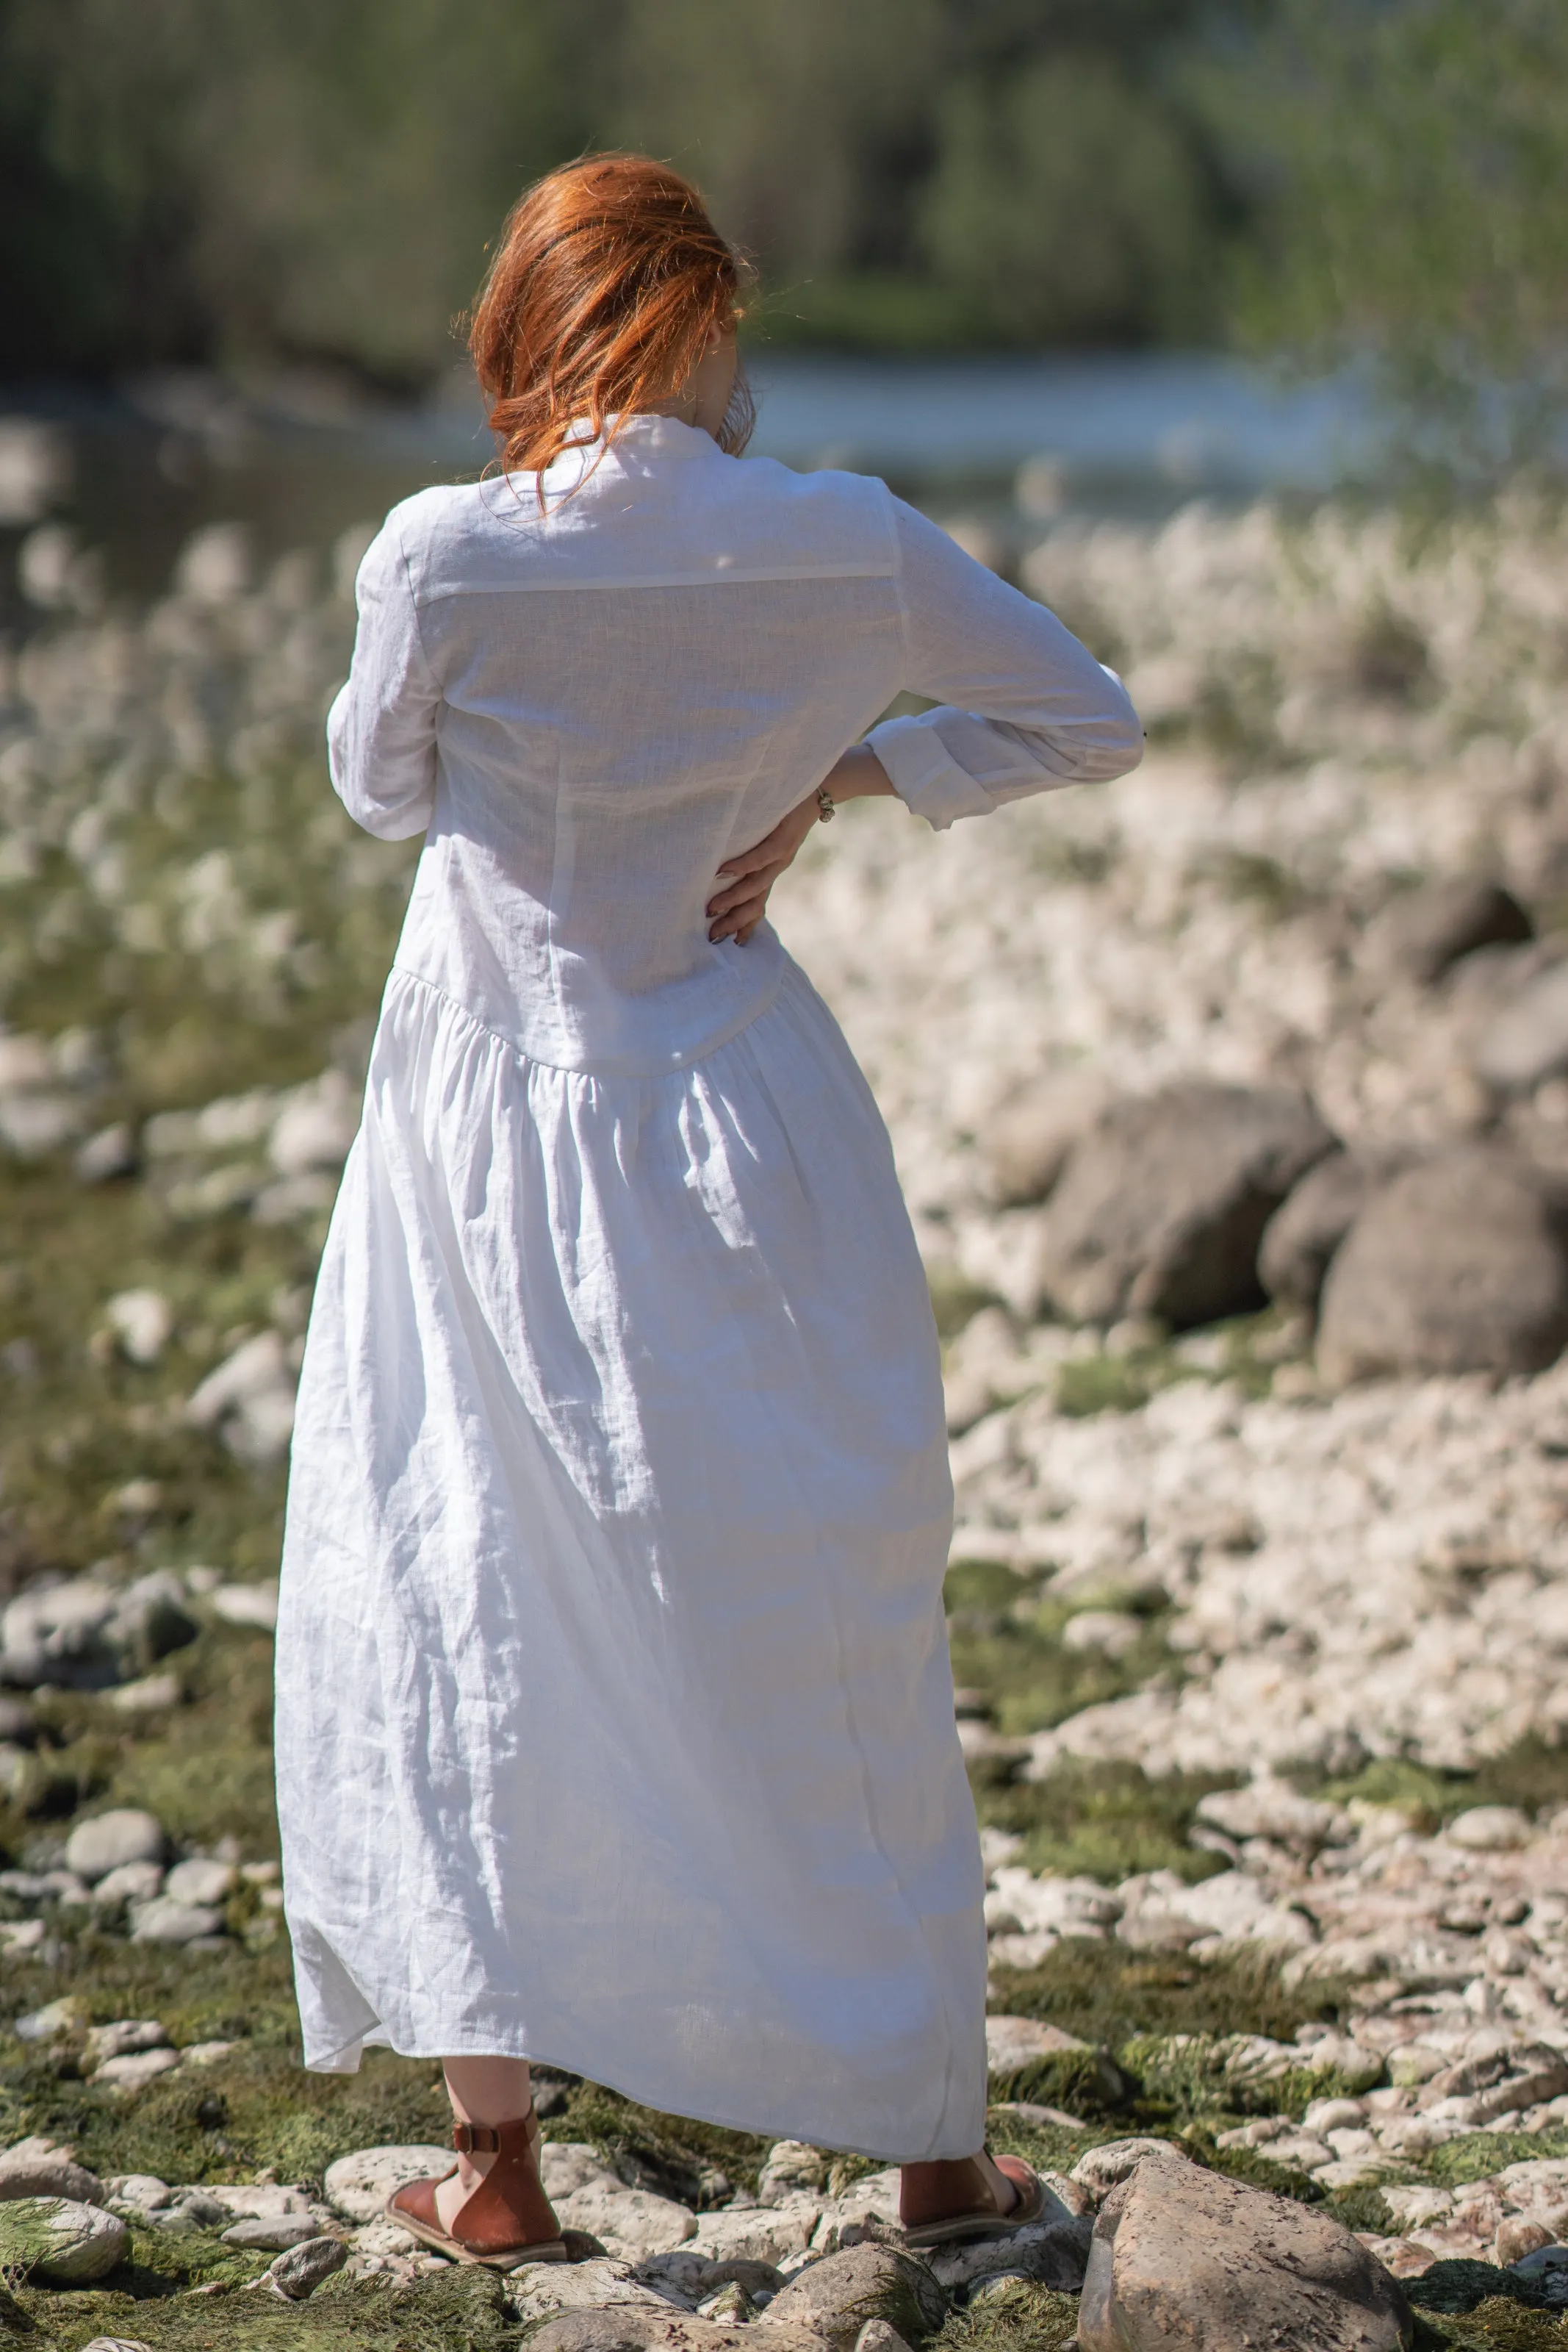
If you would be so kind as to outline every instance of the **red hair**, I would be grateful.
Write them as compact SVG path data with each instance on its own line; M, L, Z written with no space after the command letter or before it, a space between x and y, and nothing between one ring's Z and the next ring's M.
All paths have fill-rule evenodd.
M469 345L507 471L541 471L566 445L574 423L602 435L608 419L646 408L685 383L714 332L732 331L740 317L744 264L715 229L697 190L672 169L643 155L609 153L588 157L552 172L525 192L509 216L473 315ZM744 446L753 423L750 397L739 375L719 443L733 453Z

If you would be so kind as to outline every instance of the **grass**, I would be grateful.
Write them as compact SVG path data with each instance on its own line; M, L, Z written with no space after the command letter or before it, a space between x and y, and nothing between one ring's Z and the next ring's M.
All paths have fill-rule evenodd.
M480 2347L520 2341L520 2332L511 2318L502 2280L493 2273L455 2269L401 2290L376 2280L329 2279L304 2305L289 2305L265 2294L237 2293L225 2282L194 2300L186 2285L142 2294L116 2282L99 2292L47 2294L23 2289L17 2298L39 2331L28 2341L62 2352L76 2352L93 2335L129 2337L156 2352L480 2352Z
M1463 1811L1480 1805L1507 1804L1531 1814L1547 1816L1568 1802L1568 1746L1552 1746L1532 1736L1468 1772L1444 1771L1400 1759L1375 1759L1352 1778L1316 1782L1300 1775L1300 1785L1337 1803L1360 1801L1393 1806L1408 1812L1416 1826L1428 1833Z
M981 1822L1022 1835L1025 1843L1019 1859L1033 1872L1088 1875L1112 1885L1136 1873L1169 1867L1195 1884L1224 1866L1215 1855L1187 1843L1201 1797L1233 1781L1228 1775L1176 1775L1152 1780L1136 1764L1066 1758L1038 1783L1014 1780L1000 1787L980 1787L976 1795Z
M1064 2352L1076 2342L1078 2299L1027 2282L1010 2282L950 2315L940 2332L929 2340L927 2352Z
M1180 1663L1163 1640L1164 1615L1149 1615L1133 1648L1117 1660L1098 1650L1071 1650L1061 1638L1074 1609L1043 1596L1038 1583L1022 1580L1011 1569L994 1562L970 1559L953 1563L944 1586L955 1678L959 1685L985 1691L996 1727L1007 1736L1022 1736L1050 1727L1086 1706L1119 1697L1145 1685L1155 1675L1179 1673Z
M1249 1400L1268 1395L1278 1362L1301 1351L1289 1316L1277 1307L1265 1307L1204 1327L1201 1363L1186 1351L1181 1339L1162 1339L1126 1351L1071 1358L1061 1364L1056 1377L1057 1409L1071 1417L1086 1417L1106 1412L1124 1412L1137 1410L1162 1390L1179 1381L1199 1378L1233 1381Z
M1198 1961L1181 1954L1136 1952L1115 1943L1064 1938L1036 1969L994 1971L991 2008L1000 2013L1030 2017L1059 2025L1084 2040L1117 2052L1136 2039L1180 2032L1220 2035L1249 2032L1289 2042L1301 2023L1336 2023L1346 2011L1350 1995L1322 1979L1286 1986L1276 1962L1263 1953L1242 1952Z

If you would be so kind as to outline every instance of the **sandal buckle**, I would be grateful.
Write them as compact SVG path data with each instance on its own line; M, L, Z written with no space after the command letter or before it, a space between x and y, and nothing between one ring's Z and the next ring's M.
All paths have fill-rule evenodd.
M499 2153L502 2136L497 2128L466 2124L455 2124L452 2135L452 2146L457 2153L466 2155L477 2153Z

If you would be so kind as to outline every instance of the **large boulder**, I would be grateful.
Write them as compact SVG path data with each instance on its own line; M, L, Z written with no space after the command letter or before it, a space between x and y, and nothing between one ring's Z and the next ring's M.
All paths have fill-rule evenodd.
M1322 1375L1333 1383L1378 1376L1442 1374L1480 1370L1527 1374L1552 1363L1568 1340L1568 1196L1559 1182L1514 1154L1492 1146L1466 1146L1446 1151L1404 1171L1377 1191L1360 1212L1330 1266L1322 1298L1318 1358Z
M1211 2173L1168 2155L1142 2161L1107 2198L1095 2224L1079 2318L1081 2352L1233 2352L1246 2344L1289 2346L1293 2352L1393 2352L1411 2342L1414 2323L1402 2290L1374 2256L1342 2224L1293 2200Z
M1291 1090L1189 1083L1113 1105L1073 1150L1047 1211L1042 1262L1044 1285L1058 1311L1071 1319L1100 1323L1147 1313L1182 1328L1248 1310L1263 1303L1256 1265L1260 1239L1270 1217L1307 1171L1335 1149L1335 1139L1306 1096Z
M1349 1152L1336 1150L1312 1166L1270 1219L1263 1232L1256 1265L1262 1287L1275 1303L1314 1312L1317 1307L1330 1262L1370 1194L1409 1163L1413 1154Z
M1527 1093L1543 1080L1568 1070L1568 961L1559 961L1528 978L1482 1027L1474 1047L1473 1063L1477 1076L1497 1095Z
M1097 1069L1071 1067L1049 1073L1020 1090L988 1120L983 1140L995 1196L1002 1205L1026 1205L1044 1200L1053 1189L1074 1146L1110 1106L1111 1084Z
M1438 883L1398 895L1388 902L1367 928L1362 952L1367 968L1431 986L1462 958L1483 947L1516 944L1534 937L1530 917L1515 897L1497 881L1469 878Z

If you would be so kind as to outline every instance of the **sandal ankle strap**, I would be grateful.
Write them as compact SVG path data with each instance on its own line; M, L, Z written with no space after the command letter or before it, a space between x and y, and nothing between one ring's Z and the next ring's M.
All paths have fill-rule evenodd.
M520 2145L519 2152L526 2153L539 2128L531 2103L526 2115L494 2127L464 2123L454 2124L451 2145L458 2154L491 2153L498 2155Z

